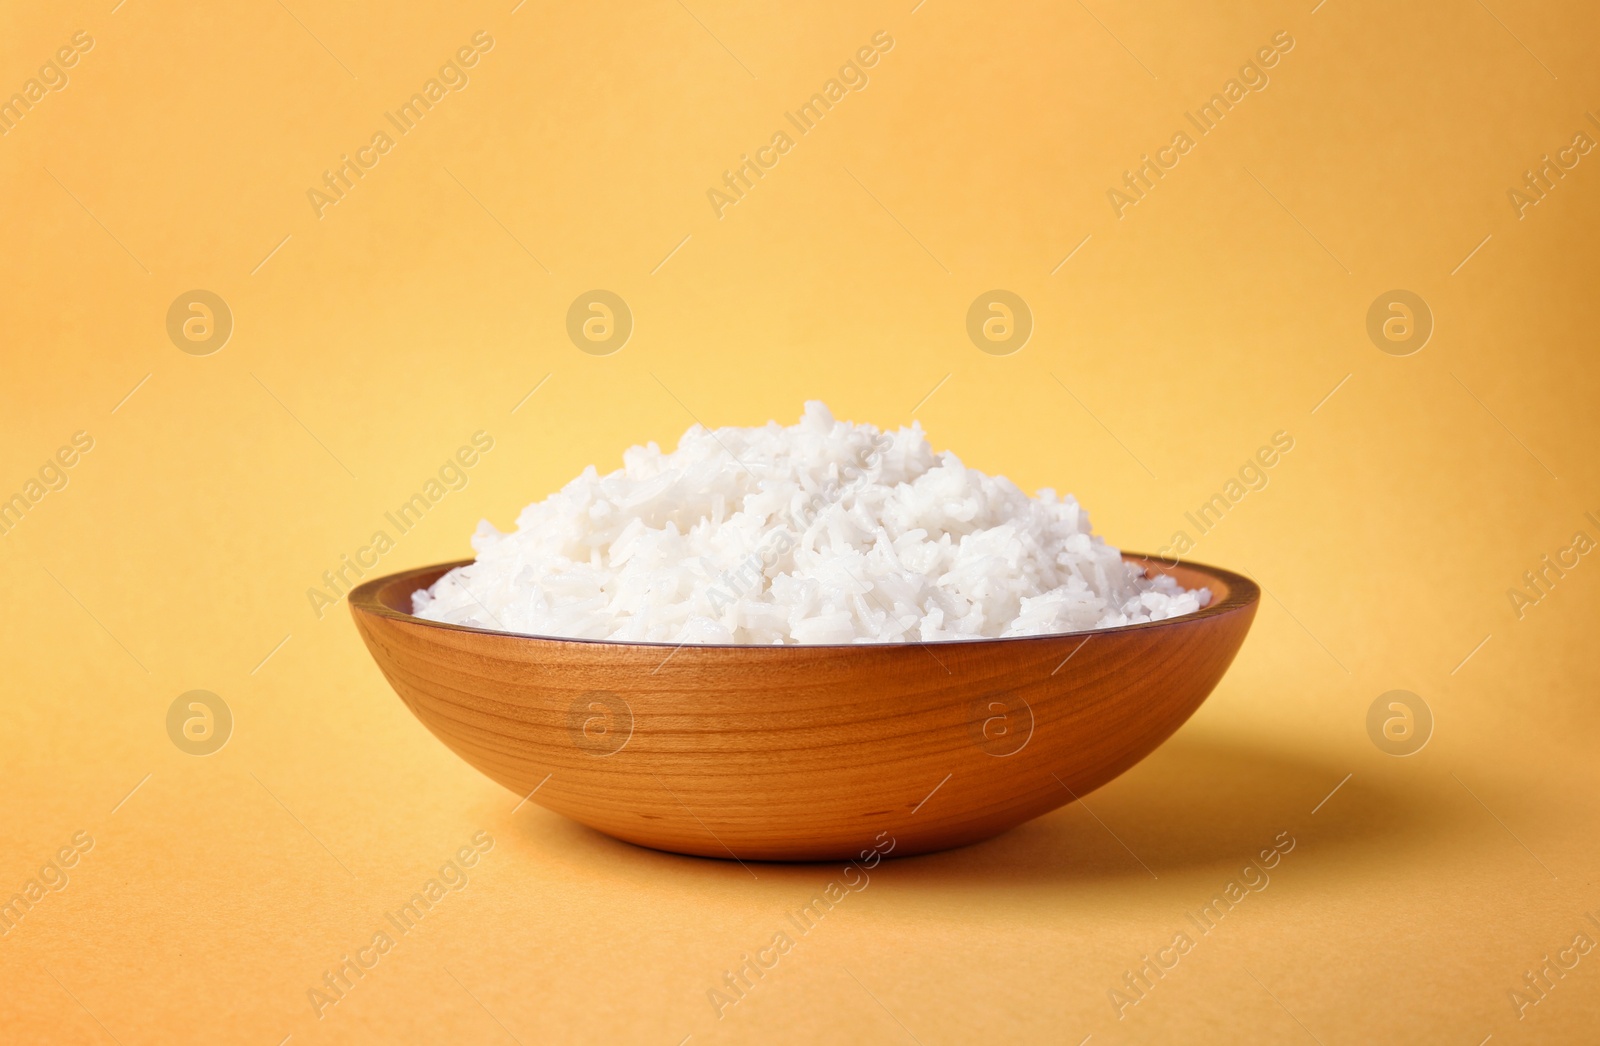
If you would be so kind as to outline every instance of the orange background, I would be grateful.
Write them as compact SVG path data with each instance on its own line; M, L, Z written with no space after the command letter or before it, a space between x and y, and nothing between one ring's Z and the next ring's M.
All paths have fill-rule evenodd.
M1170 3L759 5L677 0L627 5L457 4L438 14L379 5L12 4L0 42L0 99L20 90L80 30L94 43L0 140L6 369L0 497L20 492L78 431L94 444L1 540L6 804L0 823L0 900L17 891L80 830L94 846L0 942L0 1039L71 1042L635 1041L650 1042L978 1041L1585 1042L1600 1022L1600 952L1590 954L1520 1017L1508 993L1600 916L1594 746L1600 565L1585 556L1519 617L1507 592L1600 515L1595 337L1600 154L1586 154L1521 216L1507 193L1583 131L1600 140L1600 12L1579 3L1264 3L1230 14ZM523 804L459 761L409 716L365 654L342 605L318 618L306 595L479 429L495 446L381 561L385 571L460 557L479 517L509 527L518 508L635 442L672 442L690 424L792 423L809 397L856 421L921 424L971 466L1076 493L1113 544L1154 552L1278 430L1295 445L1191 555L1252 573L1270 593L1236 666L1197 717L1153 757L1098 793L981 846L886 864L720 1020L705 993L837 872L828 866L740 866L632 849ZM451 896L320 1019L306 993L480 830L495 843ZM1120 1017L1106 994L1282 831L1297 841L1270 879ZM706 194L881 29L895 41L869 76L719 219ZM319 218L306 194L482 29L494 42L452 92ZM1281 31L1294 41L1253 91L1120 218L1106 195ZM1408 759L1382 753L1366 732L1368 706L1394 688L1419 694L1436 720L1430 743ZM620 352L592 356L566 337L568 305L595 287L623 297L636 326ZM234 716L227 746L204 758L180 751L165 726L173 699L195 688L219 694ZM1021 352L990 355L966 336L968 305L995 287L1023 297L1036 326ZM1393 356L1367 335L1368 306L1399 288L1425 300L1435 326L1422 350ZM220 351L192 356L167 334L168 307L196 287L225 300L234 328Z

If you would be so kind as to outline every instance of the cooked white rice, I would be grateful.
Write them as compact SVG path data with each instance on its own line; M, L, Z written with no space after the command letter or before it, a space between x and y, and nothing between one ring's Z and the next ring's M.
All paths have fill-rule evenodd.
M824 404L809 401L798 425L688 430L672 454L653 443L624 452L624 468L601 477L592 466L557 493L522 510L514 533L501 533L485 519L472 537L477 559L414 594L414 614L427 619L522 634L622 641L710 644L832 644L954 640L1078 632L1184 615L1209 603L1209 590L1185 590L1165 575L1148 580L1091 530L1089 518L1074 498L1045 489L1031 499L1010 481L967 468L951 452L934 453L918 424L892 432L836 420Z

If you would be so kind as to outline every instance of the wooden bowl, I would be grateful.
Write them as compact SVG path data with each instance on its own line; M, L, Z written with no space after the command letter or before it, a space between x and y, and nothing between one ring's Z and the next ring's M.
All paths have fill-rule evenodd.
M1082 796L1126 770L1175 732L1213 689L1239 649L1255 613L1260 591L1249 579L1225 570L1128 554L1130 562L1212 591L1211 605L1185 617L1068 635L888 645L715 646L573 640L508 634L423 620L409 614L412 593L461 563L437 565L367 581L348 598L361 635L388 681L423 724L466 761L516 794L617 838L666 851L740 860L817 860L926 852L983 840Z

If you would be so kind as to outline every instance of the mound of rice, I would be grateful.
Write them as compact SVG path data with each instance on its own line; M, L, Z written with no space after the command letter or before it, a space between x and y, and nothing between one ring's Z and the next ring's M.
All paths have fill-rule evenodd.
M686 431L675 451L664 454L655 443L625 451L623 468L601 477L592 465L557 493L522 510L512 534L481 521L473 539L476 562L451 571L413 597L415 615L433 620L538 636L696 644L833 644L955 640L1079 632L1194 613L1211 599L1207 589L1185 590L1165 575L1149 581L1097 535L1075 499L1044 488L1032 499L1009 481L967 468L951 452L934 453L918 424L892 432L836 420L824 404L810 401L797 425Z

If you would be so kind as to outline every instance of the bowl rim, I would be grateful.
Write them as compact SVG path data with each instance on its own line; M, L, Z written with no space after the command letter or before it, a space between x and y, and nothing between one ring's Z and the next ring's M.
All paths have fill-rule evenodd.
M1006 637L978 637L942 640L913 640L887 643L757 644L702 643L592 639L501 631L427 619L392 608L378 598L383 589L405 580L429 574L441 576L451 570L474 563L475 559L458 560L399 571L364 581L345 596L353 615L358 612L423 627L516 640L623 648L764 651L831 651L850 649L887 650L1003 643L1025 643L1124 633L1199 622L1255 606L1260 601L1261 587L1247 576L1222 568L1186 560L1171 563L1164 557L1120 550L1122 560L1162 572L1162 568L1193 570L1227 585L1227 595L1192 613L1160 620L1072 632Z

